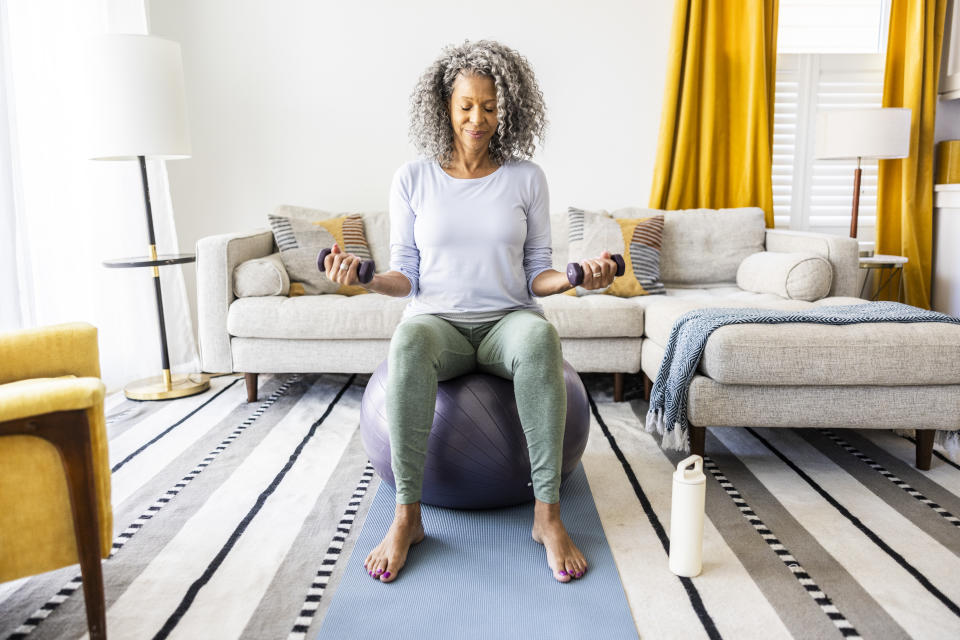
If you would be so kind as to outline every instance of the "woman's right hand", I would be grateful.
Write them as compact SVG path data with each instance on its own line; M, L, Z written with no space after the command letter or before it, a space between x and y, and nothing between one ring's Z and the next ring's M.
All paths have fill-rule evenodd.
M362 260L352 254L343 252L337 243L334 243L331 250L324 260L324 272L330 281L346 286L365 286L359 281L358 270Z

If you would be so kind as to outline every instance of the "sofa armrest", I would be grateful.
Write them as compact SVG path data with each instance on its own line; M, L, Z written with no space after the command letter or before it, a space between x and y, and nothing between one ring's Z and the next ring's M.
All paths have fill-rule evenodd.
M230 336L227 331L227 315L229 307L235 298L233 282L234 267L247 260L268 256L274 251L274 240L271 230L258 229L250 232L217 235L201 238L196 246L197 299L199 348L202 372L233 372L233 366Z
M768 252L807 252L822 256L828 260L833 268L833 279L829 296L840 296L859 297L859 246L856 239L837 235L789 230L766 229L765 247Z

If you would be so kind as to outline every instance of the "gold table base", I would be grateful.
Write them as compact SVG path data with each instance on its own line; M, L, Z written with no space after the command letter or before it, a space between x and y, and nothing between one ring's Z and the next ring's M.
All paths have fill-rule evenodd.
M143 379L127 384L124 390L126 397L133 400L163 400L184 397L197 394L207 390L210 386L210 380L207 374L196 373L171 375L165 371L163 375Z

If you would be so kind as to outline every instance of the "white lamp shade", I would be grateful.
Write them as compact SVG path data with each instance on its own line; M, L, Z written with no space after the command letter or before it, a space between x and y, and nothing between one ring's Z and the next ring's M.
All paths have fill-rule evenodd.
M142 155L149 158L172 159L189 157L191 152L187 121L181 52L179 43L154 36L130 34L109 34L92 38L89 51L90 95L90 120L88 156L98 160L130 160Z
M873 108L866 109L822 110L817 113L815 157L819 159L875 158L882 159L903 158L909 156L910 130L910 108Z

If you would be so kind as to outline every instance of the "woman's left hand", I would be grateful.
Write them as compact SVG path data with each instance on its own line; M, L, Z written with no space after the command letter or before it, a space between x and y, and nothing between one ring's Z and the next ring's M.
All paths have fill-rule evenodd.
M607 251L603 251L600 257L593 259L585 260L580 263L584 273L583 283L580 286L588 290L600 289L605 288L611 285L616 276L617 263L611 259L611 254Z

